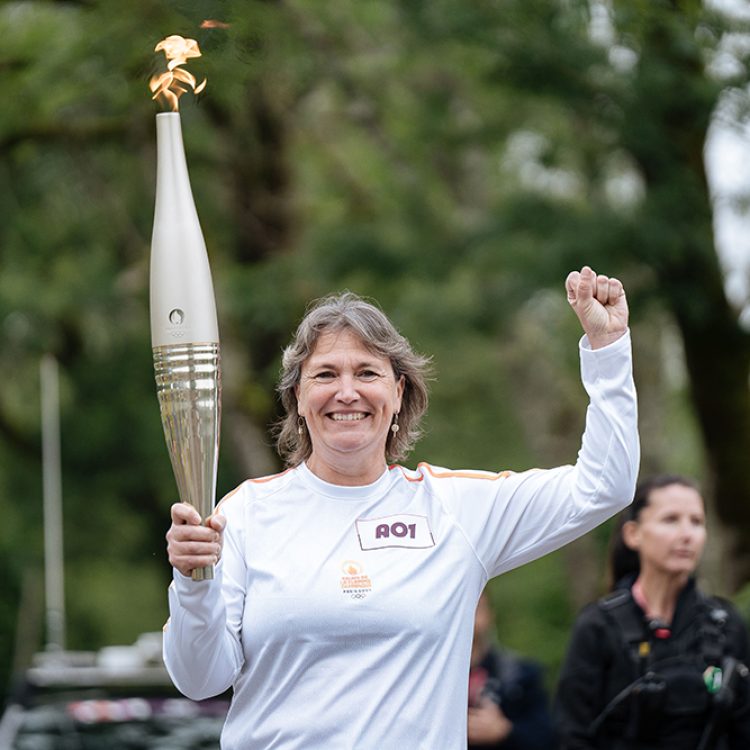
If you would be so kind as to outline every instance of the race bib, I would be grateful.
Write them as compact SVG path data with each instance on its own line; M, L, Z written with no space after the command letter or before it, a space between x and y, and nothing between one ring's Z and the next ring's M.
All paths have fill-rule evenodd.
M357 519L356 526L361 550L371 550L392 547L422 549L436 546L426 516L407 514L400 514L373 519Z

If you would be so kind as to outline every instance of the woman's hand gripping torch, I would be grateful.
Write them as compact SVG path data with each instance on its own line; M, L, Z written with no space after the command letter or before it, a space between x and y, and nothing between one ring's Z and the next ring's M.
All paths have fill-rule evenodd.
M178 99L188 86L198 93L206 83L196 87L194 77L180 66L190 57L201 56L196 41L172 35L159 43L155 49L164 51L168 61L168 71L152 78L150 86L154 96L167 102L172 111L156 114L157 148L157 171L155 209L151 249L150 290L151 331L157 392L166 442L181 501L193 505L205 525L215 506L221 407L221 376L218 325L211 274L204 240L192 194L182 138ZM213 566L191 569L195 581L214 578Z

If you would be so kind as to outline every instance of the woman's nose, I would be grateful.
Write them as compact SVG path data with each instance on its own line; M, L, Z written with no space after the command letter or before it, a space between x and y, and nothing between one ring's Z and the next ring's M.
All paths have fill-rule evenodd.
M358 398L358 393L355 379L350 375L344 374L339 377L339 388L336 395L338 399L348 403Z
M692 538L695 534L696 528L690 520L687 520L682 522L680 527L681 533L684 538Z

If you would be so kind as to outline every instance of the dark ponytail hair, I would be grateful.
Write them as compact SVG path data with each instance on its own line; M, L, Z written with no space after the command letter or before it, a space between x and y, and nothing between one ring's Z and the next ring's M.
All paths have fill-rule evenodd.
M637 577L640 572L640 560L638 552L628 547L624 541L622 531L626 522L638 520L643 509L649 505L651 493L655 490L660 489L673 485L678 485L694 489L700 493L698 485L692 480L681 475L671 474L662 474L645 479L637 485L632 503L626 509L622 511L618 517L610 539L609 551L610 573L610 589L614 589L621 580L626 577Z

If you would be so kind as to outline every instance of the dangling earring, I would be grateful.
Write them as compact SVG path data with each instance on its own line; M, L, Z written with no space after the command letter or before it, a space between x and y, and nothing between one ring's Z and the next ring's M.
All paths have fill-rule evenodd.
M393 417L393 421L391 426L390 428L393 434L395 435L399 430L400 429L398 423L398 413L395 413Z
M298 424L297 429L298 435L302 436L304 433L305 420L302 416L298 416Z

